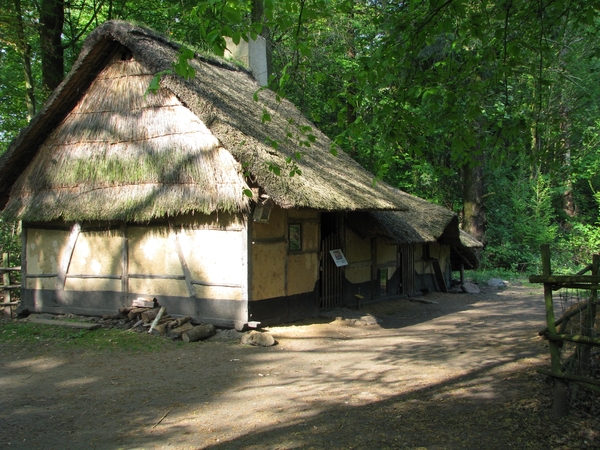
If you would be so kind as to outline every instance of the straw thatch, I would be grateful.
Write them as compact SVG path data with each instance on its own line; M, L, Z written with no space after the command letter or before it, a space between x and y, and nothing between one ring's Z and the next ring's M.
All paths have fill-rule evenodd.
M311 125L290 102L278 100L270 90L261 90L246 71L216 60L198 57L191 62L197 77L187 81L173 75L164 77L158 95L143 95L153 75L169 68L176 57L178 46L150 30L124 22L112 21L101 26L89 36L73 69L32 122L19 136L0 159L0 207L4 206L6 216L30 221L69 220L127 220L142 221L189 212L245 211L249 201L242 193L249 185L258 187L282 207L341 211L406 209L408 195L382 182L373 185L373 176L342 152L335 156L330 153L331 141ZM302 174L291 177L287 174L295 164ZM281 168L281 177L269 169L274 166ZM266 112L271 121L262 122Z
M481 250L483 249L483 244L477 240L473 236L460 229L460 246L453 247L453 251L451 253L451 262L454 267L459 267L462 263L466 269L475 269L479 267Z
M381 236L388 244L398 245L403 244L433 243L437 242L453 244L459 243L458 217L452 211L403 192L403 201L408 207L408 211L374 211L366 213L353 213L349 215L349 224L360 236L367 237Z
M479 253L483 245L469 234L459 229L459 223L457 215L447 209L406 193L403 193L405 203L408 207L408 211L378 211L349 213L348 225L363 238L378 236L391 245L439 243L451 246L451 259L453 266L457 267L462 264L471 269L477 268L479 264Z

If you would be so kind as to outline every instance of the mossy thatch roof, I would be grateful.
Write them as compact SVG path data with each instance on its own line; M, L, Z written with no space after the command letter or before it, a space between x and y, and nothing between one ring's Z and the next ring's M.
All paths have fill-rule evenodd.
M261 89L246 71L224 62L199 56L190 62L197 76L189 81L173 75L163 77L158 95L143 95L155 73L172 68L179 46L152 31L126 22L109 21L91 33L70 73L52 95L42 110L12 144L0 160L0 208L4 208L6 216L29 221L70 220L121 220L146 221L154 218L192 212L208 213L218 210L233 212L247 210L250 201L243 193L245 188L257 186L283 208L308 208L333 211L402 210L407 208L407 195L383 182L373 183L373 176L340 150L336 157L330 151L332 142L303 117L289 101L277 99L273 92ZM295 161L302 174L288 177L290 161ZM280 166L282 174L277 176L270 167ZM311 142L309 147L299 145L300 140ZM272 120L262 123L266 112ZM300 161L294 158L298 152L303 152Z
M455 267L462 263L471 269L477 268L479 264L479 252L483 246L480 242L464 231L460 230L458 216L446 208L403 192L403 201L409 208L405 211L374 211L349 213L348 225L362 237L372 237L379 236L387 243L393 245L438 243L448 245L452 248L451 257L452 263Z

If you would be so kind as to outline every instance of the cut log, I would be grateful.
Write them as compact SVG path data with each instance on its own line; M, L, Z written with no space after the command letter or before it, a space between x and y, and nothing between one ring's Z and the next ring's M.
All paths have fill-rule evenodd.
M142 313L147 311L150 309L148 308L131 308L127 315L129 320L135 320L137 316L142 314Z
M129 331L133 331L134 330L138 327L143 324L143 320L139 319L141 320L138 320L130 329L129 327Z
M173 320L167 324L167 329L169 330L177 328L189 322L192 319L189 317L184 317Z
M182 337L183 341L187 343L200 341L201 340L212 336L217 333L214 325L210 324L205 324L194 327L188 331L184 332L181 337Z
M194 328L189 322L187 322L182 325L176 328L172 329L167 333L168 337L174 340L175 339L181 338L182 334Z
M166 333L166 326L163 322L163 324L159 324L153 327L149 332L150 333L155 336L164 336Z
M103 319L112 320L117 320L122 318L124 317L120 314L108 314L102 316Z
M141 314L141 318L144 322L145 323L149 323L153 321L156 317L158 314L160 310L160 308L155 308L142 312Z

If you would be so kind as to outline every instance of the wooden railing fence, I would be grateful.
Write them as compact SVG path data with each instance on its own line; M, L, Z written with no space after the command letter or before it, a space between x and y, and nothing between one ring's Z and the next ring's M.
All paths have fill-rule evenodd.
M543 274L530 276L529 281L533 283L543 283L545 303L547 327L539 334L549 341L551 364L551 370L537 369L540 373L551 376L554 381L554 391L553 412L556 417L563 417L568 411L568 383L575 383L596 393L600 393L600 380L598 376L600 368L596 359L600 359L600 355L591 353L592 348L600 347L600 338L596 327L597 323L598 291L600 284L599 268L600 264L600 255L594 255L592 264L588 265L585 269L574 275L552 276L549 245L542 245L541 250ZM562 314L557 320L555 316L555 300L552 292L570 289L583 290L585 294L577 297L577 302L564 303ZM592 275L584 275L590 271Z
M12 291L20 289L21 285L15 281L15 275L21 270L21 266L14 267L10 267L9 258L9 253L2 253L2 265L0 268L0 272L2 275L2 284L1 288L3 292L3 300L0 304L3 309L4 317L9 318L13 317L13 312L16 306L18 306L20 302L19 300L13 300Z

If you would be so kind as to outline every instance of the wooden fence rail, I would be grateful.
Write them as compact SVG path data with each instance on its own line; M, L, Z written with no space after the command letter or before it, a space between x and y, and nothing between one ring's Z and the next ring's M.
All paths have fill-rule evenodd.
M600 283L599 269L600 263L600 255L594 255L593 263L575 275L567 276L552 276L551 272L550 253L549 245L542 245L541 252L543 275L530 275L529 281L533 283L543 283L547 326L539 334L548 340L551 359L551 370L538 370L538 372L551 376L554 380L554 391L553 412L556 417L563 417L567 412L568 401L567 396L567 382L573 382L593 391L600 392L600 384L599 380L586 376L571 373L568 362L561 362L561 355L565 342L574 343L576 347L574 354L576 359L581 362L590 360L590 347L600 347L600 340L596 335L595 329L596 313ZM589 291L589 298L566 311L559 319L555 319L553 292L563 288L584 289ZM575 316L583 314L585 310L586 323L581 326L581 334L565 333L567 323ZM591 275L583 274L591 270Z
M8 318L12 317L14 308L19 305L20 300L12 301L12 291L19 289L22 285L12 281L14 280L14 275L20 272L21 268L20 266L14 267L9 267L9 253L2 253L2 265L0 268L0 272L2 275L2 288L4 297L0 305L4 310L4 317Z

